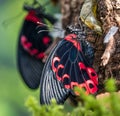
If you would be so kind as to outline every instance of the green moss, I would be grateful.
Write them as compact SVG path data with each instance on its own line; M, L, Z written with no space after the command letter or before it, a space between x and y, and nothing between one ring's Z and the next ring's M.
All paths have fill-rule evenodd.
M115 93L116 87L115 88L115 83L113 79L109 79L111 80L107 81L105 86L107 90L105 91L109 91L109 96L105 97L104 97L101 99L96 99L94 96L90 95L86 95L83 90L78 90L78 88L77 87L77 91L80 91L79 92L81 96L80 97L84 102L84 104L83 105L80 101L78 107L73 108L70 112L66 112L64 105L57 105L54 100L52 101L51 105L40 105L37 100L33 97L29 97L26 103L26 105L28 108L33 114L33 116L43 116L41 115L48 116L80 116L117 116L119 115L120 107L120 99L119 95Z

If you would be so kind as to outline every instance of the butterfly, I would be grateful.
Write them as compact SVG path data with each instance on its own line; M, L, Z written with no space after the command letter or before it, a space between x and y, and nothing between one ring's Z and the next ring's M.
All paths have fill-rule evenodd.
M74 87L82 88L85 90L86 94L96 94L96 93L98 89L98 78L97 74L92 66L94 57L94 50L90 43L85 40L86 35L85 34L82 30L82 29L77 28L74 26L68 26L67 32L69 33L55 46L51 52L43 69L40 82L40 103L43 104L50 104L52 99L55 99L58 104L63 104L70 95L77 96L78 96L78 93L74 91Z
M29 88L33 89L37 89L39 87L40 79L44 64L42 61L42 60L45 56L45 50L50 46L53 41L53 40L52 36L47 32L49 31L43 31L43 32L38 34L38 31L41 30L48 30L48 28L42 24L46 24L45 19L49 20L52 24L56 22L56 19L50 15L46 14L42 8L43 7L39 5L39 7L33 8L35 7L31 6L25 4L24 6L24 10L25 10L28 12L24 20L21 31L20 32L18 43L17 55L17 59L18 69L20 73L23 80ZM42 23L40 24L42 25L38 24L38 23Z

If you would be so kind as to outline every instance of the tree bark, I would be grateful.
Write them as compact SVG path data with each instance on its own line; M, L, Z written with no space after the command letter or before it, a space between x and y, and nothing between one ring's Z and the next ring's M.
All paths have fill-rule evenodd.
M104 61L107 56L107 54L110 54L110 59L109 57L106 67L102 66L102 71L99 71L99 85L102 86L103 86L104 82L109 78L111 78L111 77L116 79L116 84L118 87L119 90L120 88L120 1L118 0L98 0L98 19L101 21L102 25L103 33L102 38L104 38L104 37L110 29L113 25L114 26L118 27L118 30L115 35L112 36L110 40L105 47L104 51L105 52L100 55L104 58L103 59ZM96 52L96 56L98 53L99 52ZM99 40L102 41L103 41L103 39Z

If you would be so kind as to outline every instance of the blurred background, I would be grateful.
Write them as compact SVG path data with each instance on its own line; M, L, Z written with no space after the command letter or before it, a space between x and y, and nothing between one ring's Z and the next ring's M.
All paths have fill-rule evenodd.
M16 58L17 45L19 33L22 25L22 23L27 12L23 11L22 7L23 9L24 2L32 3L34 1L30 0L0 0L0 116L30 116L30 114L25 106L25 102L29 95L32 95L38 98L39 101L39 90L30 90L23 82L21 78L17 69ZM46 12L48 12L52 14L59 12L59 9L51 4L50 4L45 7L46 8ZM39 0L41 4L47 1L48 0Z

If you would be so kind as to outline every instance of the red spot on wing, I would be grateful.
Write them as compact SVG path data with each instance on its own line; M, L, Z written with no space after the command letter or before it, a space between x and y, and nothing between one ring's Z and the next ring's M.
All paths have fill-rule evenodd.
M86 72L88 75L90 79L89 80L85 80L86 87L87 93L92 93L92 94L96 92L97 92L98 88L97 89L98 81L98 77L94 69L90 67L86 67L82 62L79 62L79 66L80 70L82 70L86 71Z
M30 11L26 17L25 20L30 21L31 21L37 24L39 22L41 22L40 18L37 17L35 13L35 11Z
M70 85L65 85L63 86L67 89L70 89L71 88Z
M45 55L44 52L40 52L36 57L39 59L43 59Z
M33 45L29 42L28 42L26 37L25 36L21 36L21 44L23 45L24 49L28 50L28 48L29 48Z
M88 95L89 93L94 94L96 92L97 92L98 89L95 83L91 80L87 80L85 83L88 89ZM92 86L92 87L89 86L93 85Z
M93 68L88 67L87 70L89 77L93 80L95 84L98 84L98 78L97 74Z
M86 67L82 62L79 62L80 71L81 70L86 70L87 73L91 80L96 84L98 84L98 78L97 74L94 69L90 67Z
M85 90L86 94L89 94L89 91L87 86L86 83L81 83L83 84L79 84L78 88L83 89Z
M79 64L79 68L82 70L86 70L86 66L81 62Z
M25 36L21 36L21 44L26 51L31 55L35 55L38 51L37 48L35 51L30 49L32 47L32 43L30 42L28 42L27 38Z
M55 67L55 63L60 61L60 58L58 57L54 57L52 61L52 68L55 73L56 73L57 69L57 67Z
M93 94L97 92L98 89L97 86L95 84L92 80L87 80L87 81L85 81L85 82L80 84L78 82L71 82L70 85L65 85L65 87L66 89L70 89L71 88L71 89L74 89L74 87L77 87L81 89L84 89L86 94ZM75 91L75 93L76 95L80 95L78 94L79 92ZM92 88L90 86L92 85ZM67 87L67 88L66 87ZM68 87L69 87L69 88Z
M33 55L37 54L38 52L38 50L36 49L32 49L31 51L30 49L30 54Z
M70 77L68 74L64 74L62 77L62 82L64 82L64 79L67 78L69 79ZM70 89L71 87L69 83L68 85L64 85L64 86L66 89Z
M46 38L45 36L42 40L44 45L48 45L50 41L50 38L46 36Z
M74 87L79 87L77 88L84 89L87 95L88 94L90 93L86 83L82 83L80 84L77 82L71 82L71 84L70 84L72 89L74 89ZM78 95L78 93L79 92L75 91L75 94Z
M81 51L81 47L79 43L78 41L77 43L76 37L77 39L77 35L73 34L70 34L66 36L65 39L66 40L72 43L73 43L74 46L80 51Z
M70 84L72 89L76 86L80 85L77 83L79 82L71 82Z
M60 65L58 65L56 72L56 77L58 81L61 81L63 79L58 75L58 71L61 69L64 69L64 67L61 63Z
M40 59L44 58L45 55L44 52L39 52L39 50L35 48L32 48L32 46L33 46L31 42L29 42L27 38L25 37L27 36L22 35L21 38L21 44L26 51L32 56L34 56L38 59Z
M62 76L62 80L63 82L65 78L69 78L71 77L67 74L65 74Z

